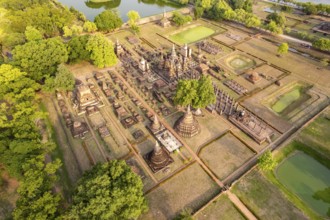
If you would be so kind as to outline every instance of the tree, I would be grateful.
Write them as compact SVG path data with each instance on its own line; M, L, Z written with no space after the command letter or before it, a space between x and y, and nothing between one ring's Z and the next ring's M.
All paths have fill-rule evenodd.
M330 51L330 39L324 38L319 38L318 40L314 41L312 45L316 48L324 51Z
M260 18L253 14L249 14L249 15L245 21L245 25L248 27L259 27L261 25L261 21Z
M283 55L288 53L289 47L290 46L286 43L281 43L283 44L279 45L277 52L279 55Z
M210 9L212 6L212 0L201 0L200 4L202 8L204 8L206 10Z
M60 64L58 67L54 83L55 83L55 88L60 91L72 91L74 88L75 83L75 79L72 73L64 64Z
M308 2L306 3L304 3L303 6L303 11L308 15L313 15L318 13L318 10L315 4Z
M192 21L192 17L188 15L186 16L180 13L175 11L174 13L173 11L173 15L172 19L175 24L179 26L185 25L184 24Z
M116 64L117 62L117 58L114 51L113 44L105 37L101 34L99 33L97 34L89 37L89 39L86 45L86 50L90 52L91 54L90 58L97 67L102 68L108 66L112 66Z
M21 33L14 33L6 34L4 33L1 37L1 41L0 43L4 46L9 47L7 48L12 48L16 46L17 45L23 44L25 41L25 35Z
M63 36L66 37L71 37L73 35L73 31L67 26L64 26L63 29Z
M260 168L261 169L267 171L274 169L277 164L277 163L273 158L272 154L270 150L267 151L262 155L258 158L258 165Z
M176 93L173 100L175 105L186 106L188 106L192 104L197 95L198 81L193 79L189 80L179 80L176 90Z
M61 165L61 161L57 159L53 162L45 164L44 161L44 155L41 154L28 160L23 166L24 173L24 177L20 184L19 188L17 190L20 196L16 203L16 207L13 213L14 219L54 219L59 205L60 197L59 195L54 195L51 191L53 184L56 179L55 173Z
M58 64L66 62L68 58L67 50L66 47L59 38L45 39L47 40L33 41L29 42L23 45L16 46L13 52L13 64L19 67L25 72L27 72L32 79L36 80L40 80L45 77L54 74L56 71Z
M216 100L216 96L215 96L213 84L211 79L210 76L203 75L198 81L197 92L196 98L194 99L192 104L194 108L204 108L208 105L215 102Z
M71 39L68 43L67 47L68 53L68 60L70 63L74 63L78 62L82 60L89 60L90 58L90 53L86 48L86 46L90 36L88 35L84 35L80 36L76 36Z
M277 24L273 21L271 20L267 26L267 29L271 31L273 33L278 34L282 34L283 32L282 28L277 26Z
M195 6L194 9L194 13L195 19L198 19L202 17L204 13L204 9L205 10L203 7Z
M39 40L43 39L43 37L39 30L38 30L35 28L31 26L27 26L25 32L25 37L27 41L32 41Z
M129 17L128 23L131 29L134 33L138 33L140 30L139 26L136 23L139 18L140 20L140 16L137 11L131 10L127 13L128 19Z
M284 28L286 22L286 18L285 18L284 14L275 12L274 13L270 13L266 18L271 21L274 21L278 27Z
M41 114L38 110L36 99L35 91L41 87L33 80L27 77L28 74L19 70L19 69L7 64L0 65L0 101L1 99L0 108L0 163L4 164L11 176L20 177L22 170L22 164L27 157L34 152L42 148L39 142L38 142L40 135L35 123L36 118L40 118Z
M88 33L92 33L96 31L97 31L97 27L95 23L90 21L86 21L83 26L83 30Z
M109 10L105 10L100 14L96 16L94 21L98 29L98 30L108 32L115 30L117 28L121 27L122 23L123 23L121 19L118 15L118 14L114 12Z
M143 184L141 180L123 160L111 160L110 162L95 165L90 171L87 171L79 181L75 192L73 196L73 203L71 208L64 217L64 219L135 219L148 209L146 201L143 195Z
M140 20L140 16L137 11L131 10L127 13L127 17L129 18L128 22L130 26L135 25L138 20L139 18Z

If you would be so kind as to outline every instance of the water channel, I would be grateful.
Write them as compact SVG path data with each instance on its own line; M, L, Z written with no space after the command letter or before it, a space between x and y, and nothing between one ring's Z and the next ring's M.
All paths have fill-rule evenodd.
M90 20L93 21L96 15L100 14L103 10L117 10L124 22L128 20L127 15L128 11L133 10L138 11L141 17L147 17L153 15L162 13L164 11L171 11L175 9L181 7L173 3L162 0L112 0L104 2L97 3L87 0L56 0L66 6L71 7L71 6L80 11Z

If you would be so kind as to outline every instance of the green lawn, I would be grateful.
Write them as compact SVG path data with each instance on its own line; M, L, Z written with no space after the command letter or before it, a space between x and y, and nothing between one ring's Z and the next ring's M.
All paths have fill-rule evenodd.
M297 195L310 207L315 211L321 215L326 216L329 209L328 215L330 216L330 203L325 202L323 199L315 199L314 196L324 190L330 187L330 170L311 157L306 154L299 152L288 158L281 163L278 167L276 171L277 177L280 182L285 185L286 188Z
M188 29L173 35L172 36L171 34L169 38L173 41L179 44L191 43L205 38L211 35L216 32L213 29L205 27L206 26L199 26L191 28Z

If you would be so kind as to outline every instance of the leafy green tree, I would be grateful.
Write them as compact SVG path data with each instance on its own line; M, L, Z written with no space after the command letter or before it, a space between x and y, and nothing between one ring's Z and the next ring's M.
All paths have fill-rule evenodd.
M180 4L185 5L189 3L189 0L179 0L179 2Z
M135 219L138 217L148 209L146 201L143 195L143 184L141 180L123 160L114 160L103 164L97 164L91 171L87 171L79 181L75 192L73 196L73 203L71 209L62 217L65 219Z
M71 28L72 32L74 36L81 34L83 31L83 27L78 25L72 25Z
M105 10L100 14L96 16L94 21L98 29L98 30L108 32L112 31L122 26L123 23L121 19L118 15L118 14L114 12L109 10Z
M197 95L198 81L193 79L191 80L179 80L176 90L176 93L173 100L175 105L186 106L192 105L193 101L196 97Z
M74 88L75 83L75 79L72 73L64 64L60 64L58 67L55 79L54 81L56 89L60 91L72 91Z
M213 85L212 80L210 77L210 76L203 75L198 81L197 92L195 99L193 99L193 104L192 102L193 107L198 108L204 108L208 105L215 102L216 98Z
M247 27L258 27L261 25L261 21L260 18L253 14L249 14L246 19L245 22L244 22Z
M3 46L10 48L12 48L16 46L17 45L23 44L25 41L25 35L21 33L12 33L8 34L4 33L1 37L0 42Z
M318 40L314 41L312 45L316 48L324 51L330 51L330 39L324 38L319 38Z
M275 12L270 14L267 17L268 20L273 21L275 22L278 27L284 28L286 22L286 18L285 18L284 14Z
M92 33L96 31L97 31L97 27L95 23L90 21L86 21L83 26L83 29L85 32Z
M90 52L91 54L90 58L97 67L102 68L108 66L112 66L116 64L117 62L117 58L115 54L113 44L105 37L101 34L99 33L97 34L89 37L89 39L86 45L86 50Z
M71 37L73 35L73 31L67 26L64 26L63 29L63 36L66 37Z
M9 14L8 15L11 22L10 28L14 32L24 33L27 26L32 26L44 33L48 37L58 36L60 32L64 26L70 26L73 21L73 16L68 9L64 8L56 7L49 3L50 4L37 5L20 10L14 11Z
M31 26L27 26L25 32L25 37L27 41L32 41L39 40L43 39L43 37L39 30L38 30L35 28Z
M279 45L277 52L279 55L283 55L288 53L289 47L290 46L286 43L283 43Z
M36 119L42 116L37 107L35 91L40 88L39 84L27 77L27 73L19 71L19 69L7 64L0 65L0 126L0 163L5 165L6 168L12 176L18 177L21 175L22 169L21 165L28 155L42 148L39 142L38 142L40 135L35 123Z
M274 21L271 20L267 26L267 29L271 31L273 33L278 34L282 34L283 32L282 28L278 26L277 25Z
M44 155L41 154L28 160L23 166L24 175L23 181L21 181L19 188L17 190L20 196L16 203L16 207L13 213L13 217L18 220L23 219L54 219L59 205L60 197L59 195L54 195L51 191L52 186L56 178L55 174L57 170L61 165L61 161L57 159L53 162L45 164L44 161Z
M74 63L78 62L82 60L89 60L90 58L90 53L86 48L86 46L90 36L88 35L84 35L80 36L76 36L71 39L68 43L67 49L68 51L68 60L70 63Z
M59 38L45 39L47 40L33 41L29 42L23 45L16 46L13 52L13 63L29 74L30 77L35 80L40 80L45 77L54 74L56 71L58 64L66 62L68 58L67 50L66 47Z
M303 6L303 11L308 15L314 15L318 13L318 10L315 4L308 2L309 3L305 3Z
M128 23L131 29L134 33L138 33L140 30L137 24L136 23L140 18L140 16L137 11L131 10L127 13L128 19L129 17Z
M272 154L270 150L267 151L262 155L258 158L258 165L261 170L270 171L268 170L273 170L277 164L277 163L273 158Z
M175 24L179 26L181 26L187 23L192 21L192 17L188 15L186 15L186 16L180 13L175 11L174 13L173 11L173 15L172 19Z
M201 0L200 5L200 6L206 10L210 9L212 6L213 1L211 0Z
M129 18L128 22L130 26L133 25L137 24L136 23L140 18L140 16L138 12L133 10L131 10L127 13L127 17Z
M194 9L194 13L195 19L198 19L202 17L204 13L204 9L205 10L203 7L195 6Z

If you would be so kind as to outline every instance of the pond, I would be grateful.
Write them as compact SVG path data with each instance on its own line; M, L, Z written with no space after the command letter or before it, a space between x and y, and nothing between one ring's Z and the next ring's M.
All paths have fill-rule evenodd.
M71 7L71 6L80 11L90 20L93 21L96 15L100 14L103 10L114 10L118 11L123 21L127 21L128 19L126 15L128 11L133 10L138 11L141 17L145 17L153 15L163 13L165 9L165 11L171 11L177 8L180 8L180 6L165 0L113 0L102 2L93 2L89 0L57 0L61 3L66 6Z
M277 101L273 104L271 108L277 113L279 113L283 115L285 115L289 113L293 110L295 109L304 102L310 98L311 97L307 94L306 93L305 89L306 90L303 86L297 85L291 90L284 94L279 97Z
M278 167L276 171L276 175L278 179L287 189L295 194L313 210L320 215L325 216L330 215L330 201L328 196L330 192L330 170L326 167L313 158L306 154L302 152L298 151L297 153L283 161Z

